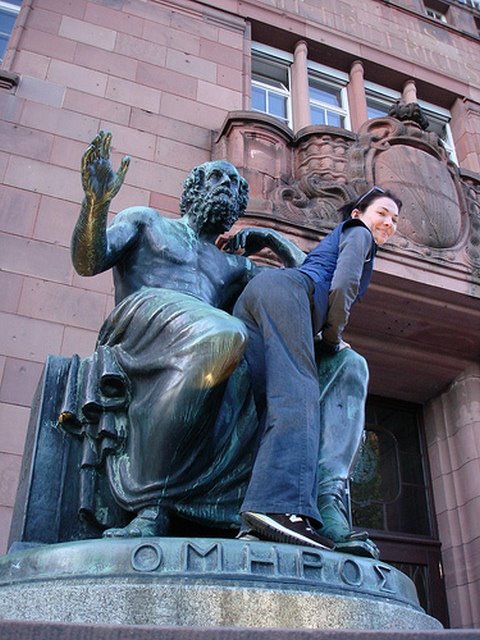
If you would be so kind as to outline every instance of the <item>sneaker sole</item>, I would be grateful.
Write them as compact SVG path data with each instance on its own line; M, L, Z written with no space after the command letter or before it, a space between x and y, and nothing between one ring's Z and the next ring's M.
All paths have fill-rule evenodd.
M311 539L295 532L279 524L264 514L255 514L250 512L246 512L241 515L246 523L258 531L267 538L272 541L290 544L301 544L325 550L332 550L332 545L318 543Z

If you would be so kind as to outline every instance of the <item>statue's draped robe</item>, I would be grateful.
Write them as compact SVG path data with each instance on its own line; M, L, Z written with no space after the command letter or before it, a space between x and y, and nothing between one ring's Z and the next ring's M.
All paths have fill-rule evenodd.
M85 450L88 459L94 449L98 452L90 464L101 464L102 450L115 437L118 445L108 447L104 456L111 490L117 502L126 509L134 511L158 504L188 517L225 526L233 522L238 524L238 502L244 490L255 449L256 415L244 362L240 363L245 341L243 326L237 319L191 296L165 289L144 288L122 301L112 312L100 330L95 356L82 360L66 394L71 398L72 388L76 388L75 406L63 421L65 428L87 435ZM90 428L79 427L90 420ZM92 412L92 397L97 410Z
M136 512L141 508L158 505L193 520L222 527L239 526L239 512L260 434L246 365L242 358L245 342L245 332L239 320L191 296L165 289L144 288L126 298L113 310L100 331L96 351L90 358L82 359L71 369L62 416L63 428L84 438L83 469L105 466L110 487L116 501L126 510ZM334 356L324 356L320 362L321 417L320 483L344 482L348 476L352 455L360 440L363 424L368 372L365 360L350 348ZM85 480L81 499L83 511L95 512L92 489Z

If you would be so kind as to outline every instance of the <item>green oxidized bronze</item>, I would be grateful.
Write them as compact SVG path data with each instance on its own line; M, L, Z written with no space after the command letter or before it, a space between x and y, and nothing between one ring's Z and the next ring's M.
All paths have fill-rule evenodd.
M238 512L251 468L257 437L257 421L246 364L242 359L246 338L245 326L228 312L243 288L259 269L247 256L269 247L287 267L301 264L305 254L274 230L244 228L220 250L215 243L219 235L227 232L246 209L249 186L230 163L223 161L208 162L195 168L187 178L181 201L181 219L168 219L149 207L132 207L119 213L107 227L109 205L124 181L130 159L124 158L117 173L112 168L109 156L111 133L100 132L86 151L82 164L82 181L85 197L72 240L72 259L78 274L90 276L113 268L116 307L103 325L93 357L72 360L60 422L64 430L84 438L80 506L83 516L99 522L108 537L167 535L172 513L200 523L227 529L240 527ZM364 535L351 533L344 500L345 483L361 438L368 371L364 359L349 348L336 355L322 357L320 376L322 410L319 500L328 534L349 552L375 556L377 549ZM128 525L118 527L102 514L95 494L95 469L105 469L114 500L133 517Z

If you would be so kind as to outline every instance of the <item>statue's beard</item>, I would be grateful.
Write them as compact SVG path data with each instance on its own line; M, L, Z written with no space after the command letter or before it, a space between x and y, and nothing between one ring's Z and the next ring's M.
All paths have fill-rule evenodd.
M239 217L239 209L237 200L228 189L218 189L213 192L208 193L193 202L189 215L194 220L198 233L213 235L219 235L229 230Z

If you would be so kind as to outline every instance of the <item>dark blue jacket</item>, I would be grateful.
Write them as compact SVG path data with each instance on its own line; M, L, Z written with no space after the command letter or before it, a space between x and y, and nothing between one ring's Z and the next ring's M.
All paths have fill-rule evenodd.
M339 248L342 232L350 227L357 226L368 228L360 219L355 218L342 222L313 249L307 256L304 263L299 267L300 271L307 274L315 283L315 288L313 298L313 325L315 334L322 330L326 322L328 313L328 299L332 281L337 266L339 255ZM372 243L368 258L365 262L364 256L359 256L361 263L351 266L354 277L358 279L358 291L354 300L347 301L347 314L351 305L365 294L371 278L376 250L377 246L372 235Z

